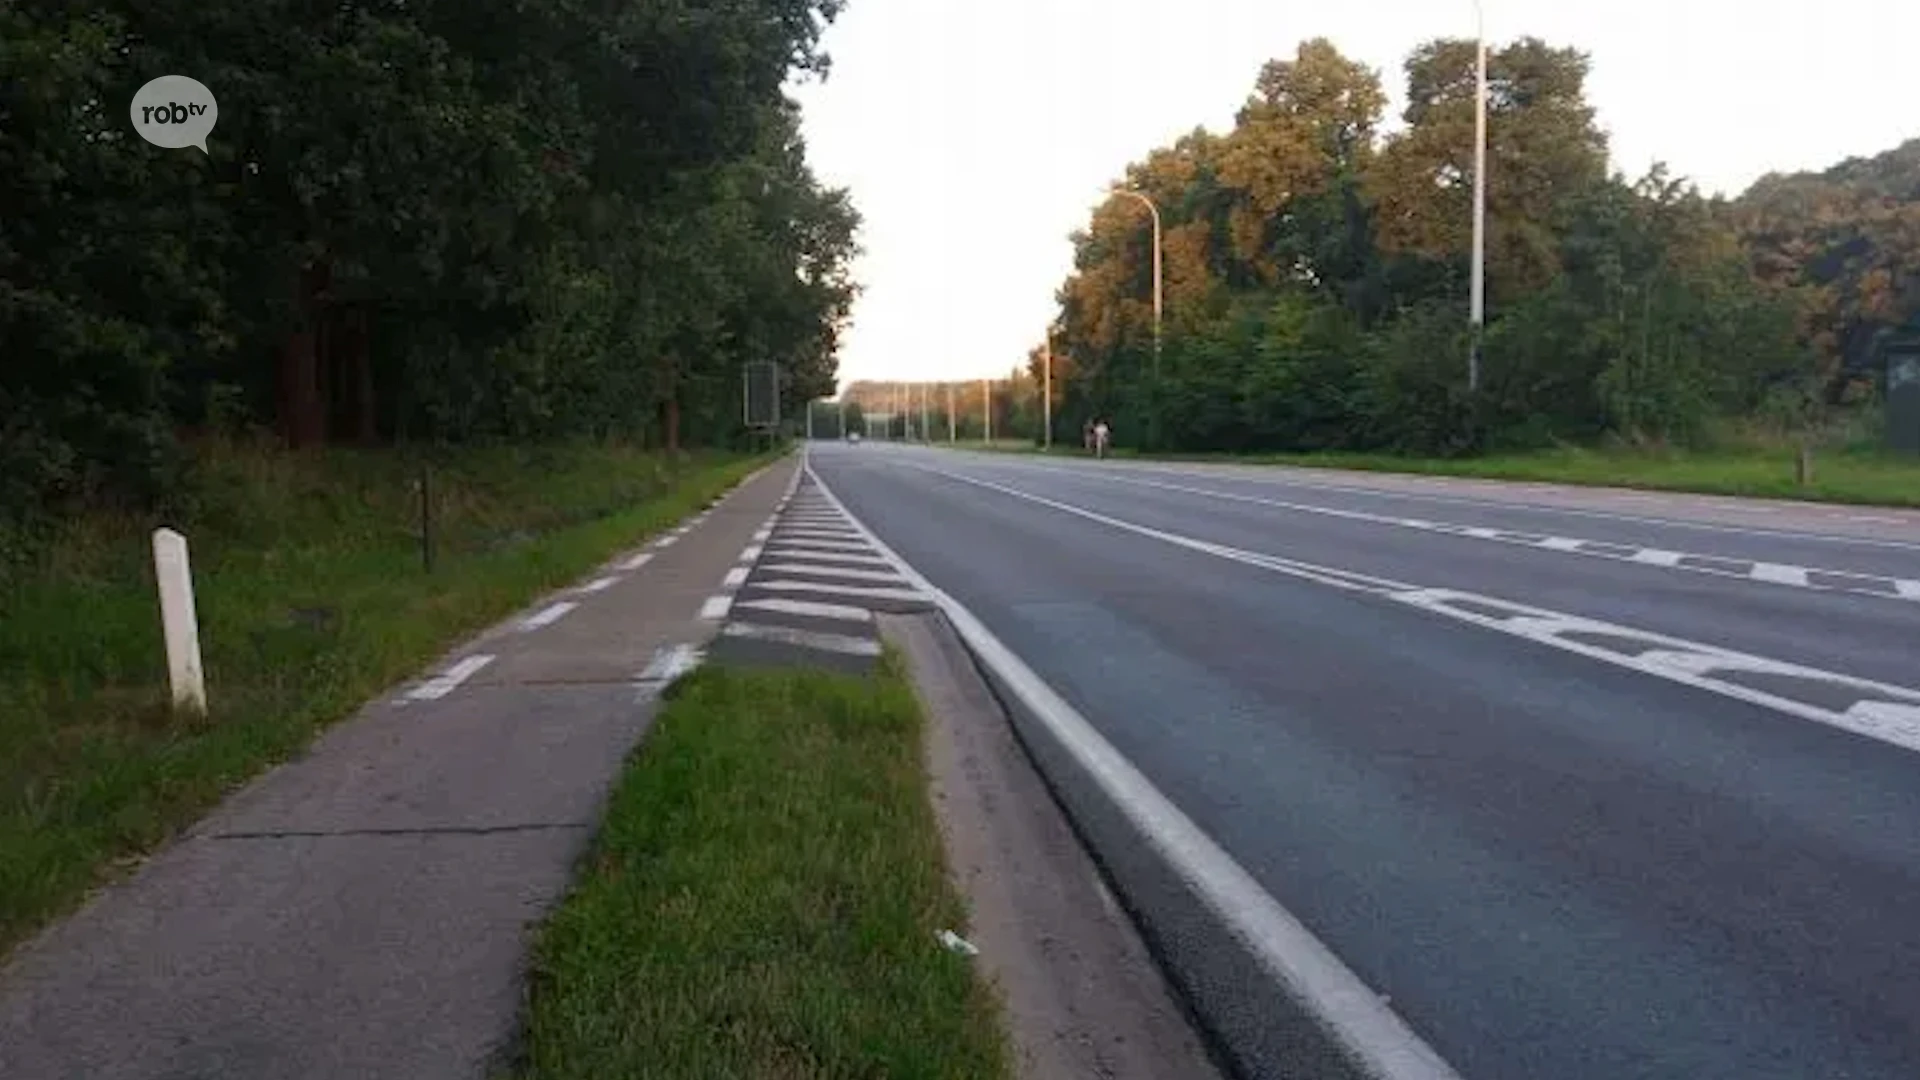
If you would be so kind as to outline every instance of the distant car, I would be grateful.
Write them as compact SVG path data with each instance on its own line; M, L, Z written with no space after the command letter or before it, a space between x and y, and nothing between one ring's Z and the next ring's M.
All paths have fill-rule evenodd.
M862 438L861 434L857 432L850 432L847 436L847 441L851 443L857 443L861 442Z

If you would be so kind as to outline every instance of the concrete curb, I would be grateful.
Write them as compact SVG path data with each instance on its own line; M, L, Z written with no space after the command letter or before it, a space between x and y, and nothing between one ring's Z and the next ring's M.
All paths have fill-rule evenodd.
M906 579L933 598L1012 718L1017 734L1172 978L1235 1072L1260 1080L1459 1080L1460 1076L1315 936L1279 904L969 611L918 573L853 515L805 461L820 491Z

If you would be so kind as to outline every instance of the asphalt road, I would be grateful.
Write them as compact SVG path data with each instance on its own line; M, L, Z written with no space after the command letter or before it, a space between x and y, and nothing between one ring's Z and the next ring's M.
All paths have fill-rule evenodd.
M1350 475L980 455L869 443L814 447L814 470L880 539L980 619L1469 1079L1914 1077L1920 1061L1920 515L1546 488L1507 489Z

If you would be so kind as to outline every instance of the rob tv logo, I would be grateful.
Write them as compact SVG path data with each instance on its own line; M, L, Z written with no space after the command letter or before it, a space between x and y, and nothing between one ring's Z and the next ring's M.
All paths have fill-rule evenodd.
M137 134L154 145L169 148L195 147L207 153L206 138L216 124L218 116L217 103L210 89L196 80L185 76L169 75L151 80L137 91L130 105L130 118Z

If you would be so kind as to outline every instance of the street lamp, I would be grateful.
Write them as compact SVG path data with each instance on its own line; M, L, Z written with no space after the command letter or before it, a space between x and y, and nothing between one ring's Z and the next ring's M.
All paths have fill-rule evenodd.
M1476 19L1475 161L1474 169L1472 260L1470 295L1470 326L1469 391L1477 391L1479 385L1484 316L1484 280L1487 126L1487 53L1482 0L1474 0Z
M1162 303L1162 261L1161 220L1156 204L1144 194L1115 186L1110 193L1135 198L1147 209L1151 217L1153 230L1153 346L1154 350L1152 423L1153 427L1153 443L1157 446L1160 382Z

